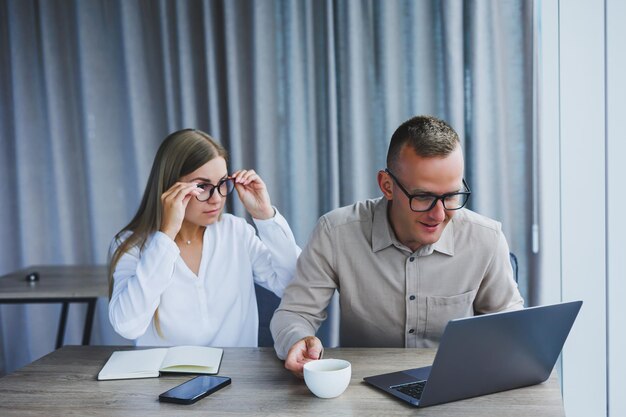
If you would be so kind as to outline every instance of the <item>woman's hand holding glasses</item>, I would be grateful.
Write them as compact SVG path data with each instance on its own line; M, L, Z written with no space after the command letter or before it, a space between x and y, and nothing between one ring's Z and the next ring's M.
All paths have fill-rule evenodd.
M191 198L200 194L203 190L197 187L197 183L191 183L177 182L165 192L161 196L161 201L163 210L162 215L160 230L174 240L180 229L185 215L185 211Z
M235 188L243 205L253 218L260 220L268 219L273 217L275 213L265 184L258 174L253 170L238 170L231 175L235 182Z

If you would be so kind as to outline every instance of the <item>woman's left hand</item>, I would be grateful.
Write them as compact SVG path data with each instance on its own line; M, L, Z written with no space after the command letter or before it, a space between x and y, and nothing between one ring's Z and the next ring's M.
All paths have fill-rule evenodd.
M253 218L261 220L272 218L275 214L270 199L267 189L265 184L259 176L254 170L238 170L231 175L234 180L236 189L240 199L246 209Z

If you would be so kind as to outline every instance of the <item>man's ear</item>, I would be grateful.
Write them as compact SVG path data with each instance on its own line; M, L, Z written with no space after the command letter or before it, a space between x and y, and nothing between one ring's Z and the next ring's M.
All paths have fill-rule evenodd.
M387 200L392 200L393 196L393 181L388 173L382 170L380 170L377 175L377 181L380 189Z

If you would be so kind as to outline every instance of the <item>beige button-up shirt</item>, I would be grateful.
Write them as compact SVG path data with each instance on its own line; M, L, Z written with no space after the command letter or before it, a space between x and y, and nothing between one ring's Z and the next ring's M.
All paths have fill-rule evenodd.
M326 309L336 289L340 294L340 346L379 347L436 347L447 322L451 319L486 313L523 308L523 301L514 279L509 256L509 248L499 223L466 209L457 211L437 242L412 251L397 240L387 217L387 199L380 198L337 209L321 217L307 246L299 258L295 278L287 288L271 323L271 329L278 357L284 359L290 347L303 337L314 335L326 316Z

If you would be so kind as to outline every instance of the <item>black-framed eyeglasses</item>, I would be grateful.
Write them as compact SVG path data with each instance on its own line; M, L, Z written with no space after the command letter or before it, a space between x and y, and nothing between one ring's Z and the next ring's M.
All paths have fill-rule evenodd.
M209 200L212 196L216 189L222 197L225 197L233 191L234 187L234 179L231 177L226 177L219 181L217 185L207 184L209 183L201 183L197 184L197 187L203 190L201 193L196 196L196 200L203 202Z
M436 204L438 200L441 200L445 210L458 210L465 206L471 194L471 191L464 178L463 180L463 184L465 191L452 192L439 195L431 193L424 193L410 194L405 188L391 172L388 168L384 170L400 188L409 200L409 204L412 211L417 212L426 212L432 209Z

